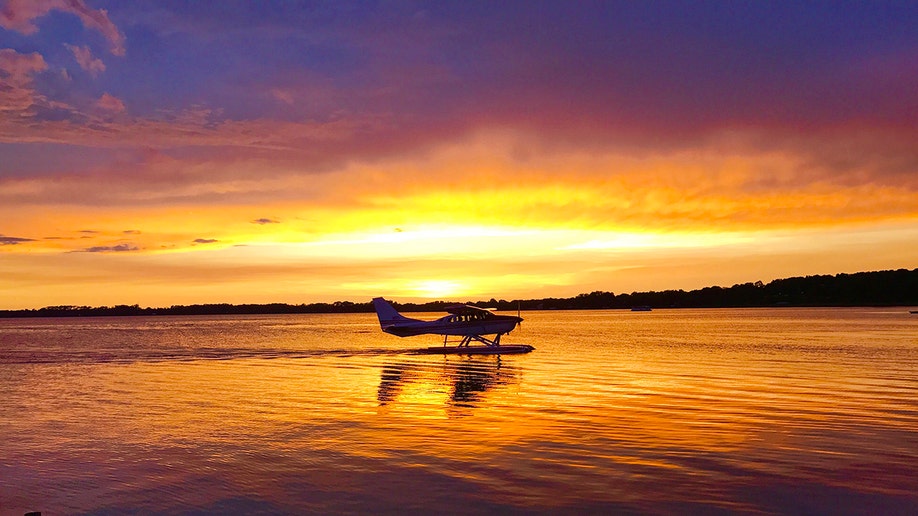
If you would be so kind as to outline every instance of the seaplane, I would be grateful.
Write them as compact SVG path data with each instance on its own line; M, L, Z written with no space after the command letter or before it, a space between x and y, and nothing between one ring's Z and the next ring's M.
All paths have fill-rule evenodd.
M523 319L519 316L498 315L488 310L468 305L455 305L445 308L449 315L430 321L409 318L402 315L387 301L381 297L377 297L372 300L382 331L400 337L434 334L444 336L443 346L431 347L415 351L420 354L504 354L527 353L533 350L533 346L522 344L500 344L501 335L509 333L519 325ZM461 337L457 345L449 346L449 337ZM483 345L470 345L474 341ZM485 335L495 335L490 339Z

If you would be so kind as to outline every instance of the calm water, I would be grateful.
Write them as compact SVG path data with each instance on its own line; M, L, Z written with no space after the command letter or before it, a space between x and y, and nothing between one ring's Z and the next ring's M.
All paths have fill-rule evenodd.
M569 312L527 312L522 328L504 341L535 345L533 354L498 357L414 356L405 350L438 343L437 337L401 339L380 332L373 314L222 317L105 318L0 320L0 514L42 511L44 515L92 513L401 513L405 512L632 513L667 514L703 513L918 514L918 318L901 309L756 309Z

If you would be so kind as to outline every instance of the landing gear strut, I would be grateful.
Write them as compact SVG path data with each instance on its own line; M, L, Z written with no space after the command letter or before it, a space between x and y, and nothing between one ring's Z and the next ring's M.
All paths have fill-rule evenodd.
M500 340L501 334L496 334L493 340L480 335L464 335L457 347L468 347L471 341L475 341L480 342L490 347L496 347L500 345ZM448 336L444 336L444 346L446 346L448 342Z

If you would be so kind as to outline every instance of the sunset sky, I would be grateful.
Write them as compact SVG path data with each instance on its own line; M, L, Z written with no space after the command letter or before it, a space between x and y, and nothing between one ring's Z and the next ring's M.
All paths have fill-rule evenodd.
M597 290L621 292L696 288L803 275L918 267L918 2L503 2L200 2L88 0L0 0L0 309L79 305L367 301L378 294L395 300L564 297Z

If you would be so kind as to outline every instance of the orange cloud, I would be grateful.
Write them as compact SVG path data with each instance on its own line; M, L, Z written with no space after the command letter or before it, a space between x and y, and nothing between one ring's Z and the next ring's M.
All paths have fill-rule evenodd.
M351 196L362 209L393 225L405 224L417 213L431 221L467 220L482 223L515 223L529 226L682 229L704 227L716 229L790 227L918 218L918 193L906 180L899 180L881 163L874 163L869 156L852 162L852 169L843 173L813 167L813 152L794 147L757 149L748 145L731 145L718 141L681 151L659 152L646 156L618 150L537 149L524 139L485 132L472 141L464 140L412 159L398 159L353 167L357 179L344 181L338 194ZM816 152L825 153L856 141L848 138L826 143ZM900 159L909 160L909 149L899 148ZM878 168L890 174L885 181L876 179L883 176Z
M71 219L89 226L93 216L110 216L116 224L107 230L143 229L147 249L159 249L162 245L183 247L203 233L230 244L271 235L279 241L313 240L317 235L433 225L536 228L592 229L611 231L697 232L752 231L918 219L918 193L905 182L854 180L856 173L840 176L812 169L809 157L784 149L756 150L750 147L735 147L725 152L722 142L690 151L639 157L616 151L541 150L529 147L525 137L485 133L416 155L352 163L323 170L237 154L179 159L156 151L79 173L0 179L0 212L33 213L36 218L51 205L57 211L69 206L95 214ZM168 220L178 228L187 228L159 241L149 230L151 220ZM193 209L199 224L193 227L163 213ZM25 225L9 225L6 231L24 236Z

